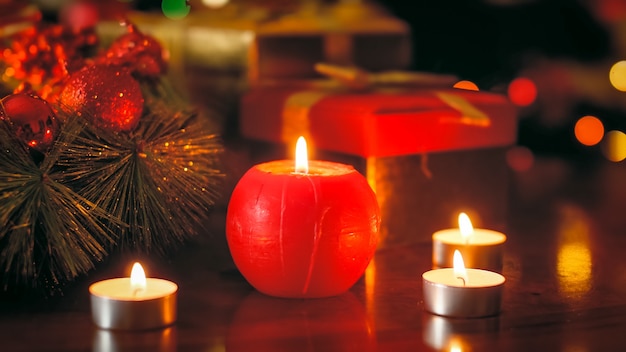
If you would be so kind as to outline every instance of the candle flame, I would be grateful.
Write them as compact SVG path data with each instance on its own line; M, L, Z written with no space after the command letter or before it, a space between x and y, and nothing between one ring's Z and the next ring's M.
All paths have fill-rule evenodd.
M461 212L458 217L458 222L460 231L462 236L465 240L466 244L468 242L471 237L473 233L473 226L469 217L466 213L462 212Z
M130 278L131 289L133 292L135 294L142 291L146 289L146 278L145 273L140 263L135 262L132 268Z
M304 137L300 136L297 141L296 145L295 168L295 173L306 174L308 173L308 165L307 146L306 141Z
M458 250L455 250L453 260L453 269L455 277L456 278L463 281L463 285L465 286L468 284L468 280L467 271L465 267L463 258L461 254Z

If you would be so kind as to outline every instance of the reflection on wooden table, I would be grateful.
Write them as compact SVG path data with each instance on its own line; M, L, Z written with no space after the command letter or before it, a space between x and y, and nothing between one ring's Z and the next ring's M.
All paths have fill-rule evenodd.
M598 163L591 168L580 168L561 160L538 159L532 170L514 175L508 221L503 271L506 280L501 314L495 317L474 319L452 319L426 313L423 308L421 274L431 268L431 242L423 241L380 249L361 280L347 294L325 299L278 299L263 295L252 289L233 267L223 237L223 212L216 212L208 228L212 235L179 251L175 257L165 260L146 259L145 265L152 272L177 282L180 286L178 323L166 329L140 332L118 332L97 329L91 322L87 288L89 284L103 278L119 276L126 266L126 258L118 258L94 274L75 283L63 296L41 301L0 302L0 339L3 351L85 351L431 351L605 351L621 349L626 329L626 261L622 252L626 246L626 219L623 215L626 204L626 167L620 164Z

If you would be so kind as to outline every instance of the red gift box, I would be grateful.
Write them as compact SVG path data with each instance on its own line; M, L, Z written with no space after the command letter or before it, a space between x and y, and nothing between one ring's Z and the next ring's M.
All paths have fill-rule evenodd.
M305 135L318 149L366 157L383 157L512 145L516 139L516 114L514 106L503 95L457 89L378 90L374 92L354 92L343 90L296 90L292 88L253 89L242 98L240 128L243 136L253 139L274 142L294 143L299 135Z
M311 158L332 160L352 164L365 175L377 195L382 215L381 231L383 238L380 247L409 242L431 241L431 233L440 229L457 226L456 219L460 211L468 213L476 226L504 230L506 226L509 170L505 158L505 151L516 142L517 128L517 110L505 96L492 93L440 87L402 88L379 88L360 92L333 85L323 88L310 86L300 87L282 85L257 88L251 90L242 98L240 128L242 135L257 143L254 149L260 153L268 151L259 147L265 145L282 146L275 157L288 157L293 154L292 149L299 134L307 137Z

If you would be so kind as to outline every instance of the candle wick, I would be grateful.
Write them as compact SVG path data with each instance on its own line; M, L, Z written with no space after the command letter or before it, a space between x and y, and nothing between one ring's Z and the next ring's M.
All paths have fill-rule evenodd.
M140 287L138 287L134 289L132 293L133 295L133 297L137 297L140 292L144 290Z
M463 284L463 286L466 286L466 282L464 278L461 276L457 276L457 280L458 279L462 280Z

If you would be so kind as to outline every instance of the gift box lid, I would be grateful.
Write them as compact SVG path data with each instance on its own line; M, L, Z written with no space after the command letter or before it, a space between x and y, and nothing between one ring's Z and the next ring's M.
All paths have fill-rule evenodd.
M327 89L308 89L289 87L264 87L252 89L244 95L241 102L240 129L243 136L262 141L294 144L299 135L304 135L315 148L366 157L381 157L512 145L516 142L517 128L517 110L504 95L452 88L380 89L363 92Z
M374 70L407 68L410 64L412 55L409 25L380 6L369 1L347 2L321 2L301 1L280 2L275 6L270 2L256 2L245 1L229 3L222 8L209 8L199 5L185 17L177 20L169 19L158 12L131 11L125 15L144 32L157 37L170 52L172 65L183 65L196 69L200 68L245 73L245 81L256 81L269 78L312 78L318 76L312 67L315 62L324 61L340 64L352 64ZM99 33L106 38L114 38L125 30L116 22L99 23ZM375 55L384 51L387 55Z

